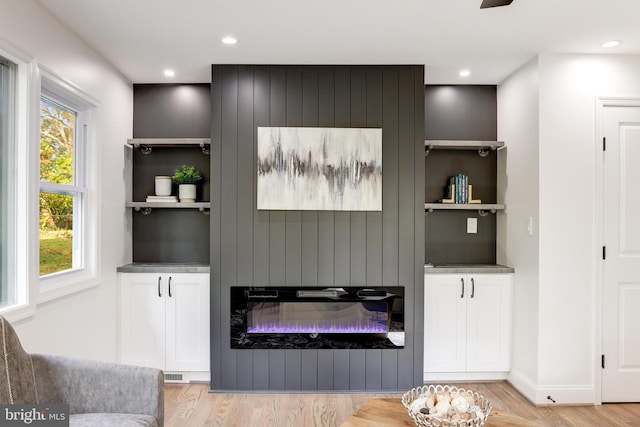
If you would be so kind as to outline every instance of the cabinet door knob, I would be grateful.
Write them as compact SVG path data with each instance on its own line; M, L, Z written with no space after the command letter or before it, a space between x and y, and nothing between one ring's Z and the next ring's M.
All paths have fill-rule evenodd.
M464 298L464 278L461 278L461 293L460 298Z
M162 297L161 290L161 276L158 277L158 283L157 281L158 287L158 297Z
M474 278L471 278L472 289L470 298L474 298L475 290L475 285Z
M172 278L170 275L168 283L168 291L169 297L172 297L171 286Z

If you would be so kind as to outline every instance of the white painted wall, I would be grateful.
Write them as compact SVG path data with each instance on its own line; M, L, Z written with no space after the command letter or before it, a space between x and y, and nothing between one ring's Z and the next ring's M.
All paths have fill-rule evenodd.
M578 392L581 386L586 386L583 395L587 398L587 388L594 385L594 368L597 364L594 345L595 291L597 283L596 271L599 260L601 242L597 240L595 193L595 163L597 150L602 146L596 141L595 116L595 99L599 96L640 96L640 56L542 54L540 58L540 301L541 314L539 328L540 338L539 382L541 386L574 386Z
M2 11L0 15L0 40L9 43L37 59L38 63L60 77L69 81L99 102L99 106L93 113L99 162L99 211L100 237L99 248L100 270L99 285L77 294L38 305L36 315L13 323L27 351L67 355L106 360L117 360L117 288L116 267L131 260L130 241L127 219L131 215L125 210L124 157L124 143L132 135L133 95L131 84L88 46L32 0L2 0Z
M537 360L537 378L526 355L515 346L513 366L532 387L521 391L537 403L549 403L545 396L550 395L559 403L592 403L596 401L597 390L596 305L599 301L597 276L601 243L598 238L595 185L596 155L601 146L595 135L596 97L601 96L640 97L640 55L619 55L540 54L537 62L539 109L538 173L537 178L539 187L538 226L539 231L537 317L538 341ZM510 148L508 154L506 200L508 210L505 228L501 232L500 242L506 245L505 260L516 267L515 286L518 293L523 280L530 291L535 289L535 272L528 273L518 268L522 255L531 247L517 238L524 226L516 216L524 214L513 210L512 202L518 207L518 193L535 185L520 180L514 181L513 171L528 168L533 159L515 159ZM510 110L515 108L514 99L527 100L528 86L524 81L528 65L505 81L499 90L499 136L513 145L511 138L518 123L512 123L519 118ZM516 295L514 342L534 346L517 335L517 329L532 331L534 327L524 318L531 313L520 312L519 301ZM534 155L536 147L523 148L516 148ZM526 128L535 117L535 112L530 112L531 117L525 120Z
M510 381L525 389L538 381L538 351L539 235L538 228L539 206L539 168L538 145L539 138L538 61L537 56L515 72L498 86L497 94L498 114L498 139L505 142L505 148L498 152L498 200L506 203L507 209L497 217L497 263L515 267L516 272L513 299L513 325L512 370ZM528 231L528 218L532 218L532 236Z

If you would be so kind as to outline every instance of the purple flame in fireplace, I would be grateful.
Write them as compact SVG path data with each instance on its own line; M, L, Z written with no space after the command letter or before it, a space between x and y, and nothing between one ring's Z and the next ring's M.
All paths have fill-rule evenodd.
M388 323L387 302L377 302L365 305L359 302L319 302L264 302L248 304L247 333L385 333L389 332Z
M388 333L388 327L384 324L373 323L366 325L338 325L324 324L326 325L316 324L312 325L296 324L286 325L268 324L253 326L248 326L247 333Z

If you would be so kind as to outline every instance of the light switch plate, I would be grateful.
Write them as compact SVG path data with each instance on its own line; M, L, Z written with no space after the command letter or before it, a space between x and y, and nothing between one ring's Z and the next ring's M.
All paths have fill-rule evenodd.
M477 232L477 218L467 218L467 233L472 234L476 234Z

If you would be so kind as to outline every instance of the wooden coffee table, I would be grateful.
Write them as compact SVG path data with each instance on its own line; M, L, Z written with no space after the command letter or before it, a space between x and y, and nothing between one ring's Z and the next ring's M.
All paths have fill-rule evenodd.
M399 398L395 399L391 398L371 399L366 403L353 415L340 426L343 427L382 427L417 426L408 414L406 409ZM540 427L541 425L518 416L506 413L493 408L485 426L490 427L511 427L515 426L528 427Z

